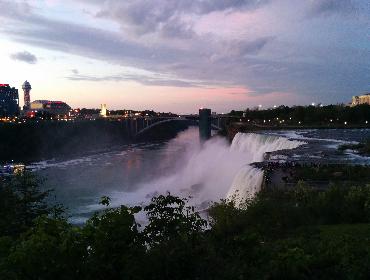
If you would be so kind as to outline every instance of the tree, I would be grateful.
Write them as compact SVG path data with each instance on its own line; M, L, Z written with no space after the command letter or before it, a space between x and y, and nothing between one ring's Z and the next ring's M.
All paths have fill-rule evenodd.
M201 279L199 275L208 273L202 264L209 255L205 245L205 240L204 229L207 225L207 221L202 219L192 206L186 206L187 199L182 199L175 197L169 193L165 196L161 195L157 197L152 198L152 203L144 208L147 214L150 223L143 232L149 247L148 255L151 260L151 274L154 279Z
M50 205L46 202L46 198L50 196L53 190L48 190L44 191L40 190L43 180L39 179L25 168L23 170L13 175L9 181L5 180L1 181L0 185L1 203L0 233L0 237L8 235L15 238L32 227L34 226L33 220L42 215L53 215L62 218L65 210L63 206L58 204Z

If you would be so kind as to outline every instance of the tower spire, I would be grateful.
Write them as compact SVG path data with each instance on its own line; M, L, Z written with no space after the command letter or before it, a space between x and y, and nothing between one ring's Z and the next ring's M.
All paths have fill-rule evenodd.
M30 84L27 80L23 83L22 88L24 92L24 104L25 110L30 110L30 90L32 89Z

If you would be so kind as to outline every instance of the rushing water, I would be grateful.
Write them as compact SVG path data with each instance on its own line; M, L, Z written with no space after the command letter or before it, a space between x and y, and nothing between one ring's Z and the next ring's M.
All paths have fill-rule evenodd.
M47 179L44 184L45 189L55 189L56 203L61 203L67 207L72 223L81 224L91 217L94 211L102 209L100 204L101 196L107 196L111 198L111 206L115 207L123 204L127 206L146 205L150 202L151 197L168 192L181 197L193 197L189 202L200 210L205 209L210 201L217 201L231 195L237 190L243 198L259 190L262 182L262 171L251 166L250 163L263 160L263 153L286 149L293 149L300 146L314 138L326 141L326 149L335 150L337 146L345 141L360 141L359 136L370 134L368 130L346 134L358 136L338 140L340 134L330 137L321 139L320 132L311 130L297 132L291 131L241 134L237 134L231 146L225 139L214 138L204 143L199 143L199 133L197 127L192 127L186 131L179 134L177 138L165 143L134 145L128 145L108 151L93 153L84 157L47 160L29 165L39 177ZM146 218L138 216L139 221Z

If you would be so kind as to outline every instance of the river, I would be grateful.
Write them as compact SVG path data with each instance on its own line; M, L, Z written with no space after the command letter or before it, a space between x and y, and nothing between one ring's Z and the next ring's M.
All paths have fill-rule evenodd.
M115 207L123 204L127 206L147 205L152 197L166 192L183 197L191 196L190 203L196 206L198 210L206 209L210 202L224 199L234 191L239 190L242 196L258 191L262 178L262 172L248 164L257 161L261 161L265 153L280 150L273 155L276 160L286 160L290 159L312 161L328 159L328 153L333 161L367 164L369 159L354 155L349 151L341 155L336 154L337 146L344 143L360 141L370 137L370 130L313 130L291 131L267 131L240 136L230 145L226 139L214 138L204 143L199 142L199 132L198 127L191 127L179 134L176 138L163 143L126 145L109 150L93 152L82 157L75 157L71 155L61 158L35 162L28 166L40 178L46 179L43 185L43 189L54 189L55 196L52 200L63 205L68 208L67 213L72 217L68 220L74 224L83 224L94 212L103 208L99 203L103 195L111 198L111 206ZM145 217L137 216L138 222L144 222ZM294 149L287 152L287 148Z

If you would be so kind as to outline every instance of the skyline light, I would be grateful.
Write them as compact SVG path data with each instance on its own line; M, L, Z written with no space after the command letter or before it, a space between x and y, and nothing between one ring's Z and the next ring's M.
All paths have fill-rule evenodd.
M17 88L21 94L22 84L27 80L32 86L31 100L61 100L74 108L99 108L103 102L108 110L127 109L177 113L182 114L197 113L200 107L209 108L216 112L227 112L257 107L261 104L266 108L283 105L290 106L296 105L325 104L350 103L353 95L363 95L370 92L370 2L366 0L234 0L228 1L200 0L181 1L159 0L148 1L140 0L115 1L107 0L0 0L0 23L1 57L0 82Z

